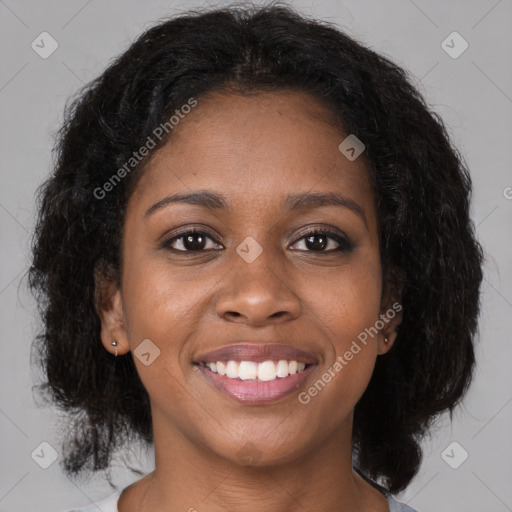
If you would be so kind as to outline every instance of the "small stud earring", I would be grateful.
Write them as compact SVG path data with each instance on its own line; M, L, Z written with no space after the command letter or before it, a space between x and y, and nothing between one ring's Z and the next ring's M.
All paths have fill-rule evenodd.
M388 341L388 338L386 337L385 336L384 341L387 345Z
M111 345L115 347L115 356L117 357L118 353L117 355L117 349L118 341L114 340L111 343Z

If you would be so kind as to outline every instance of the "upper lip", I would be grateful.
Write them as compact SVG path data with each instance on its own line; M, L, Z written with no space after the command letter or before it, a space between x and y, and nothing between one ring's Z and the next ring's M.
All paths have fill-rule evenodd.
M261 362L269 360L292 360L308 364L316 364L318 360L315 355L309 352L284 344L257 342L259 343L241 343L228 345L200 355L194 361L198 363L204 362L205 363L221 361L241 361L243 360L257 362Z

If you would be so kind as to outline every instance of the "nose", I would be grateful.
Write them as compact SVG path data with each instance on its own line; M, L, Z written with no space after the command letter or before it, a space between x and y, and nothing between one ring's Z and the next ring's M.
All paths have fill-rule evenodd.
M284 322L297 318L301 311L301 304L299 299L293 291L286 273L275 265L271 265L270 258L263 256L269 251L264 251L255 261L248 263L241 259L235 263L231 270L222 282L223 287L217 297L217 314L225 320L252 326L259 326Z

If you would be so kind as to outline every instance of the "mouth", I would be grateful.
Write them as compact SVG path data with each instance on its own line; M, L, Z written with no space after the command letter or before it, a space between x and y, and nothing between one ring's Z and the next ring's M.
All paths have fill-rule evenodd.
M244 360L240 361L231 360L227 361L220 361L207 363L203 362L198 365L206 368L211 372L230 379L235 379L241 381L268 382L283 378L303 372L309 366L302 362L282 360L268 360L258 363L254 361Z
M286 345L269 344L265 345L249 345L245 344L224 347L198 357L193 363L210 384L223 393L240 402L251 404L263 404L278 400L293 393L302 386L307 378L319 363L314 355Z

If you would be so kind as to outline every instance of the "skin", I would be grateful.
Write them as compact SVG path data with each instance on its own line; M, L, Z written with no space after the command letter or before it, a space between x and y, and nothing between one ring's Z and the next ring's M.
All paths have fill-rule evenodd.
M123 261L120 289L105 280L98 285L103 299L101 339L106 349L112 352L111 340L118 340L118 354L134 351L142 340L150 339L161 353L148 367L134 356L139 375L150 396L155 445L155 471L126 490L118 501L119 512L146 511L254 512L321 511L388 512L386 497L358 477L351 465L352 411L368 384L377 357L391 349L401 317L399 313L306 405L299 403L297 395L318 380L364 329L372 326L393 302L382 300L382 274L375 202L363 157L350 162L337 148L347 135L334 123L325 107L304 93L282 91L244 95L215 93L198 99L198 106L182 120L165 146L153 155L127 206L123 237ZM269 405L246 405L216 391L192 362L198 354L248 338L289 344L314 353L320 361L302 389ZM288 212L282 203L289 193L334 192L359 204L363 217L347 207L332 205ZM145 216L147 209L169 195L207 189L225 196L229 211L173 202ZM311 227L337 229L352 241L353 250L326 252L339 246L331 237L325 247L307 245L305 236ZM192 226L207 231L203 252L186 252L183 237L164 248L161 242ZM256 260L248 264L235 250L250 235L264 250ZM248 451L253 460L240 456Z

